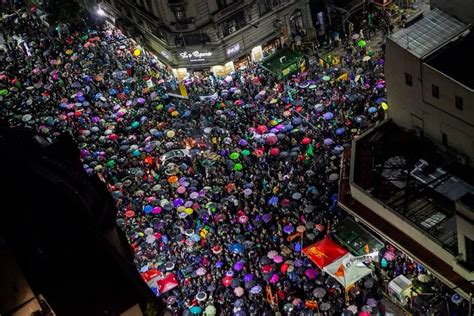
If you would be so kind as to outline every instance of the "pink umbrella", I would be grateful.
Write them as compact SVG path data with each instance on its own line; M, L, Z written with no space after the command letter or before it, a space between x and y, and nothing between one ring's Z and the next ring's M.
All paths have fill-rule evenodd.
M247 215L243 215L239 217L239 222L243 224L247 223L249 219Z
M177 189L177 193L182 194L186 192L186 188L183 186L179 186Z
M162 210L162 208L160 207L154 207L152 210L152 214L160 214Z
M279 281L279 277L278 274L273 274L269 281L269 282L273 284L278 282Z
M242 287L238 287L234 289L234 293L237 297L241 297L244 293L244 289Z
M278 255L274 257L273 256L273 261L276 263L281 263L283 260L282 256Z
M390 251L386 251L388 252L385 252L384 257L386 259L390 261L391 261L395 260L396 256L394 252Z
M278 156L280 152L279 148L275 147L270 150L270 155L274 156Z

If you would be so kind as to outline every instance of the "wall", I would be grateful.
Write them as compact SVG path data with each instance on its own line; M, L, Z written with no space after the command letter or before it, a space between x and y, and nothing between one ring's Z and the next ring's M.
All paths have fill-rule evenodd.
M423 63L422 67L423 89L422 94L424 103L423 106L423 111L430 114L430 120L424 122L424 132L431 138L440 143L442 142L441 133L445 133L448 137L448 146L453 148L469 157L472 163L474 159L474 109L472 105L474 101L474 91L460 84L441 73L429 65ZM463 111L455 108L455 95L462 97L464 101ZM439 99L432 96L432 84L439 86Z
M413 119L419 124L417 117L421 120L424 116L420 109L421 97L421 82L420 63L419 59L404 49L388 38L386 43L385 70L385 75L387 90L389 109L389 116L394 120L397 125L407 129L414 129ZM411 74L413 86L409 86L405 84L405 72ZM424 126L418 126L421 128Z
M457 212L456 221L458 237L458 248L459 254L458 261L465 262L466 260L465 240L464 237L474 240L474 214L473 210L469 208L465 205L458 201L456 204L456 210ZM474 271L470 271L465 267L461 264L456 264L455 271L457 272L465 278L469 280L474 279Z
M453 16L466 23L474 24L474 1L470 0L431 0L431 8L438 8L443 11Z
M471 164L474 163L474 110L472 106L474 99L474 91L460 84L426 64L392 41L388 38L386 46L386 55L385 72L389 109L389 115L397 125L410 130L414 130L418 128L423 131L423 135L440 144L442 143L442 132L448 136L448 146L465 155L469 158ZM462 97L464 101L464 111L455 108L455 95ZM431 84L436 84L439 88L440 99L436 99L432 95ZM405 72L412 74L412 87L405 84Z

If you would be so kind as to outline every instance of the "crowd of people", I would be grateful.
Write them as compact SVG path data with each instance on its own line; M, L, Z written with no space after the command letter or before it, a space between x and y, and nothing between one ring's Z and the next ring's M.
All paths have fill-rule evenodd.
M75 136L86 172L103 178L118 206L118 224L125 231L136 254L136 263L142 274L155 268L163 274L174 273L178 286L164 293L152 287L176 315L199 314L246 315L285 314L312 315L316 309L322 314L355 313L364 309L370 297L374 310L382 298L376 289L363 287L347 297L340 284L320 271L300 250L325 236L340 215L336 205L340 155L353 138L384 117L385 92L382 51L369 51L364 42L354 37L348 42L341 64L309 63L305 71L280 80L254 62L223 77L211 73L200 77L190 75L180 81L152 55L137 47L117 29L105 24L98 26L46 26L31 7L3 5L1 27L5 44L0 54L0 117L11 125L31 128L50 142L65 131ZM190 98L177 98L169 94L182 82L185 86Z

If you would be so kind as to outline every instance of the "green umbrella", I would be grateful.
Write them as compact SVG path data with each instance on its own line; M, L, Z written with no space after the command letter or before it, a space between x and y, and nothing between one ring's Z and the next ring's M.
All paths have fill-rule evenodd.
M322 80L327 81L331 80L330 79L330 77L328 76L324 76L323 75Z
M9 93L7 89L1 89L0 91L0 95L3 96L7 96Z
M238 163L234 165L234 169L235 171L239 171L243 169L243 168L242 164Z
M359 40L357 44L359 47L365 47L366 46L366 42L363 40Z
M230 158L233 160L235 160L239 158L240 154L236 152L232 152L234 153L231 153Z
M114 160L110 160L107 162L107 166L110 168L114 168L115 164L115 161Z
M82 35L82 40L87 40L88 39L88 35L84 35L83 37Z
M241 152L243 156L248 156L250 153L250 151L246 149Z
M157 110L162 110L163 108L163 104L159 104L155 107L156 109Z
M133 127L131 128L138 128L140 124L140 123L136 121L134 122L133 122L131 126Z

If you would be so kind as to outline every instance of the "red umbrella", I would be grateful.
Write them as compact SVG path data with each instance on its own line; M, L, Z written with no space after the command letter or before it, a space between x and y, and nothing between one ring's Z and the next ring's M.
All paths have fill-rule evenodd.
M147 282L156 277L160 276L161 274L161 272L159 270L155 269L149 269L149 270L141 274L143 279Z
M265 143L268 145L275 145L278 141L278 139L276 135L272 135L270 136L265 139Z
M278 147L275 147L270 150L270 155L277 156L279 155L280 151Z
M264 273L268 273L272 271L272 266L270 265L264 265L262 268L262 272Z
M153 162L153 158L151 156L147 156L144 160L145 163L149 165L151 165Z
M253 152L255 156L259 157L263 156L263 151L259 149L257 149Z
M135 216L135 212L131 210L129 210L125 212L125 217L130 218L134 216Z
M117 135L113 133L108 135L108 139L114 141L118 139L118 135Z
M311 143L311 139L307 137L306 137L302 139L301 144L303 145L307 145Z
M258 126L256 130L258 132L256 133L262 134L266 133L268 130L268 129L265 125L262 125Z
M224 286L229 287L231 285L232 281L232 277L231 276L227 276L223 278L223 282L222 280Z

